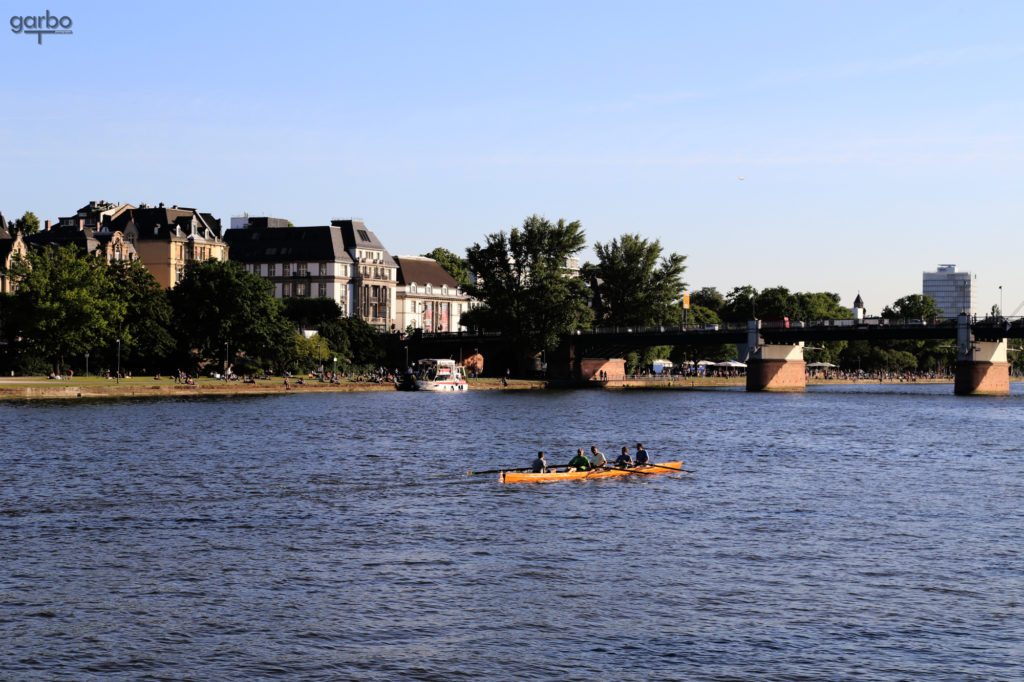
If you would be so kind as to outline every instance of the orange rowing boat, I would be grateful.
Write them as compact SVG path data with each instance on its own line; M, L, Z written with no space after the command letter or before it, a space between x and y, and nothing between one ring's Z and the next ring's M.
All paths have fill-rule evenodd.
M526 473L510 471L499 472L500 480L505 483L540 482L560 481L636 475L641 476L681 470L682 462L672 462L659 463L654 466L639 466L628 469L606 468L584 471L568 471L541 473Z

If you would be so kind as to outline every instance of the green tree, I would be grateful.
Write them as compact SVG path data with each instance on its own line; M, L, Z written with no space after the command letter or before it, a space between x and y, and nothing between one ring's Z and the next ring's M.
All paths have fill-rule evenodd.
M918 294L910 294L895 301L892 306L886 306L882 312L882 317L889 319L912 319L929 320L936 317L943 312L936 308L934 297Z
M288 365L294 354L294 329L282 313L282 304L272 296L272 284L256 275L249 273L236 261L190 261L186 266L183 280L170 292L178 338L188 353L197 355L200 361L211 361L216 365L222 364L225 354L270 359L280 368Z
M717 312L723 321L732 323L743 322L755 319L760 311L756 310L756 299L758 292L755 288L749 285L734 287L725 297L725 305Z
M330 329L324 335L331 340L332 348L337 348L339 353L339 364L344 357L346 370L353 368L358 370L375 368L380 366L384 363L386 354L385 343L386 335L381 333L374 327L360 318L352 317L338 319L336 329Z
M46 359L57 373L61 374L68 360L90 350L106 349L112 364L117 334L122 327L126 314L126 303L117 297L105 263L101 259L81 254L73 245L56 249L31 250L26 260L18 260L12 267L11 276L18 281L18 289L8 300L5 332L12 343L18 348Z
M850 309L843 307L840 303L841 299L839 294L824 292L811 293L807 292L799 292L794 295L797 309L796 319L809 321L843 319L850 319L854 316Z
M850 342L840 355L843 365L852 368L858 365L866 371L911 371L916 370L929 371L948 366L950 360L949 343L931 340L902 339L898 340L883 340L870 345L864 342ZM937 316L939 312L932 297L916 294L910 294L899 299L882 310L882 318L894 320L918 319L929 320Z
M682 279L685 257L675 253L663 256L660 240L649 241L636 234L625 234L607 244L596 242L594 248L598 261L592 270L601 281L597 292L602 302L602 316L597 322L611 326L639 326L676 322L675 306L681 298L686 286Z
M691 310L702 307L715 313L717 318L718 313L726 306L726 298L714 287L704 287L696 291L692 292L690 298ZM720 321L716 318L715 322Z
M438 247L428 253L422 256L433 259L453 277L460 286L464 288L469 282L469 269L467 260L442 247Z
M138 261L116 261L107 266L106 273L112 285L112 296L125 305L125 315L117 330L118 335L122 342L122 367L150 370L164 366L175 349L175 340L169 330L172 322L172 310L167 293L148 270Z
M466 286L467 292L482 302L481 306L463 315L464 324L502 333L504 342L515 352L522 367L526 360L542 350L555 348L561 334L589 325L593 314L586 306L587 288L582 279L566 276L564 270L565 258L578 254L585 247L585 236L579 221L553 223L542 217L534 215L524 220L522 227L487 235L484 245L475 244L466 251L469 268L481 278Z
M338 357L338 368L345 371L370 369L381 366L386 355L385 338L378 330L360 318L344 317L343 309L331 298L288 298L284 300L284 314L297 327L303 329L316 329L331 352L323 351L325 367L333 363L333 357Z
M11 232L14 234L20 234L23 239L38 232L40 228L40 220L32 211L26 211L21 218L16 219L11 226Z

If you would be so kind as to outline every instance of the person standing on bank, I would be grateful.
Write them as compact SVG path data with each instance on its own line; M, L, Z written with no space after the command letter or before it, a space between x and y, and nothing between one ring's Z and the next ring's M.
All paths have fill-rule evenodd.
M544 457L545 452L539 451L537 457L532 463L532 473L546 473L547 469L547 463Z
M648 454L641 443L636 443L636 463L638 466L642 465L646 465L650 463L650 459Z

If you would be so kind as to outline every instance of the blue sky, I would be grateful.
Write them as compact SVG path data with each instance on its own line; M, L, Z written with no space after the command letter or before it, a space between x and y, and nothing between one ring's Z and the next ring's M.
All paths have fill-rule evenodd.
M690 287L785 286L795 291L835 291L847 306L860 291L871 313L921 287L921 273L945 262L976 273L981 308L996 304L1003 284L1007 313L1024 300L1024 270L1018 266L1024 172L1024 4L1009 2L602 2L40 3L3 1L0 209L10 220L31 209L43 219L69 214L91 199L197 206L223 219L244 212L285 217L300 225L323 224L335 217L362 217L394 254L420 254L440 245L459 253L486 234L518 225L529 214L581 220L592 244L635 231L687 256ZM8 17L46 12L73 20L73 34L37 38L10 32Z

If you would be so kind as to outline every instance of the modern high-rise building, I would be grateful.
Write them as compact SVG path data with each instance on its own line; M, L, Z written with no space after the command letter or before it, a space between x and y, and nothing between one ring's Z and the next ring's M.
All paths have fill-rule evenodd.
M940 317L947 318L954 318L963 312L972 315L975 309L975 296L972 277L970 272L957 272L955 264L940 264L935 272L923 272L923 295L929 296L933 298L940 313Z

